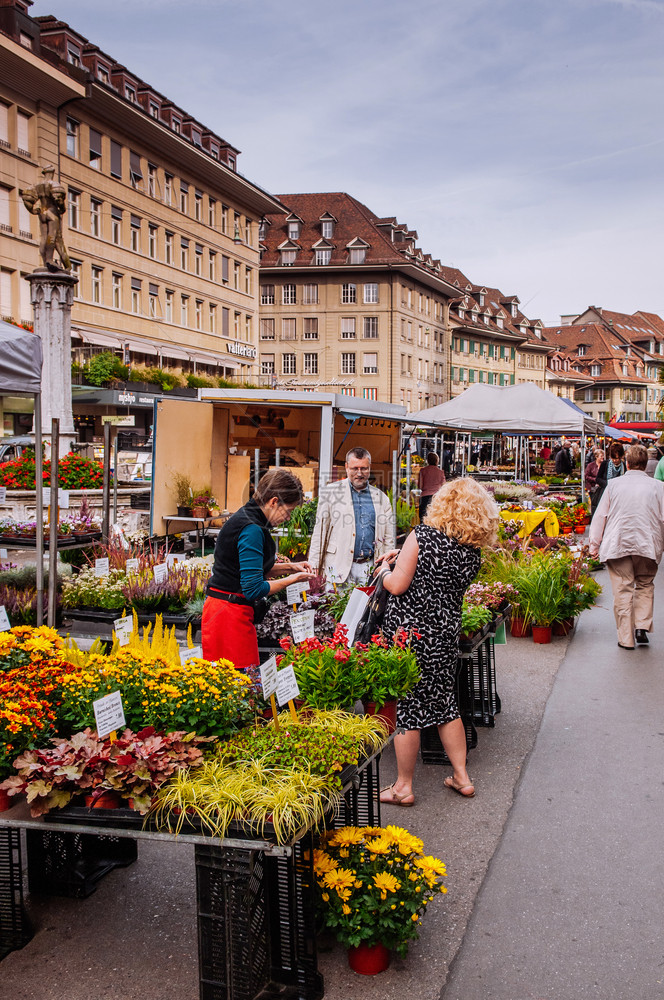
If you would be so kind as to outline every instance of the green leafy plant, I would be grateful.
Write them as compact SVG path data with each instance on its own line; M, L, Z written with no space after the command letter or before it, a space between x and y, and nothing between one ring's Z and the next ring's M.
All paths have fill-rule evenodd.
M416 655L410 645L411 635L403 629L399 628L390 644L381 632L373 636L368 644L356 643L355 648L358 655L358 670L362 675L364 690L363 698L365 703L371 702L380 707L388 702L401 698L415 686L420 676ZM413 637L418 640L420 635L414 632Z
M101 352L91 358L87 366L83 370L88 382L95 386L105 385L113 379L126 380L129 375L129 369L113 352Z
M169 488L171 493L174 497L177 506L188 507L192 506L192 498L193 494L191 477L177 470L172 474Z
M401 827L346 827L324 834L314 855L314 871L319 889L319 910L325 925L345 947L356 947L361 944L382 944L403 957L407 953L409 942L417 938L423 915L428 904L437 895L447 891L441 882L447 871L443 862L431 856L424 856L422 841Z
M478 605L469 604L464 600L462 608L461 633L465 635L471 635L481 630L487 624L491 621L493 616L490 608Z
M322 641L317 638L307 639L294 646L289 638L281 639L280 644L286 653L278 661L281 668L292 664L302 698L310 706L323 709L331 709L351 706L364 695L364 677L357 667L357 650L348 647L345 628L339 625L331 638Z

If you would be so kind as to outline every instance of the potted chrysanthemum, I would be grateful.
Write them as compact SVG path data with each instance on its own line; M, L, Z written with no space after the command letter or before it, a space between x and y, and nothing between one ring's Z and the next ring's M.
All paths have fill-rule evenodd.
M441 860L424 854L422 841L404 829L394 826L380 827L345 827L322 834L320 848L314 851L314 870L319 889L319 905L324 924L348 950L349 965L355 971L369 975L377 974L389 966L391 950L404 957L410 941L417 938L421 921L427 905L436 895L447 891L442 882L447 870Z

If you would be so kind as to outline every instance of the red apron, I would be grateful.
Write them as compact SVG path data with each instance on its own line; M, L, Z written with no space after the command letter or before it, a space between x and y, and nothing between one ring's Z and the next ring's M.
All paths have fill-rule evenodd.
M203 607L201 632L203 657L211 662L226 658L238 669L258 665L259 661L257 634L253 623L254 617L253 606L229 602L208 596Z

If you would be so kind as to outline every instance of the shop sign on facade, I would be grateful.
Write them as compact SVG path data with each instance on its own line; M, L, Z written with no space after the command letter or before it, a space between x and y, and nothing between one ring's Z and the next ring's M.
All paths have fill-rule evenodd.
M118 426L135 426L135 415L101 415L101 423L106 424L107 423Z
M247 344L236 342L226 343L226 349L228 353L253 359L256 359L256 348Z
M312 380L297 378L291 378L289 379L276 379L273 383L273 388L283 388L304 387L312 389L317 389L328 386L342 388L346 388L355 385L355 378L334 378L330 380Z

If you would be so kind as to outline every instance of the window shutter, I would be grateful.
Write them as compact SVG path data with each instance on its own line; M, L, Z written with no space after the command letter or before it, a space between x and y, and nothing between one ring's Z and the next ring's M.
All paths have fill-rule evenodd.
M113 140L111 140L111 175L117 178L122 178L122 146Z

